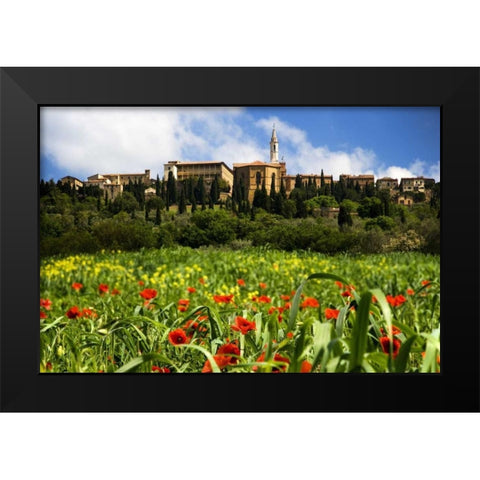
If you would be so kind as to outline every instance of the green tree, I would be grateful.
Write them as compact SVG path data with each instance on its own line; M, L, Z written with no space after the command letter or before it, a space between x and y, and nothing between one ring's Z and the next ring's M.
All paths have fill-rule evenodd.
M170 171L168 175L167 185L166 190L167 202L167 206L169 206L176 203L177 200L176 181L172 171Z
M218 175L216 174L210 188L210 197L212 202L214 203L218 202L220 194L220 187L218 177Z
M344 205L343 202L340 206L338 217L338 224L341 230L347 226L351 226L353 225L353 221L351 216L348 210Z
M183 187L183 185L180 194L180 196L178 206L178 214L182 214L185 213L186 209L186 202L185 191Z

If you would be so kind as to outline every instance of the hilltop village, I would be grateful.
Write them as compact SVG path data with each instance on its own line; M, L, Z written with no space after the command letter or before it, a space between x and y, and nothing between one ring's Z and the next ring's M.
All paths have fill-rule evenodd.
M278 136L273 128L270 144L270 158L268 162L233 163L232 168L223 161L188 162L184 161L170 161L165 164L163 178L152 179L150 169L140 173L97 173L82 181L71 176L62 177L58 182L40 180L40 255L50 255L100 251L104 249L132 250L178 246L191 248L214 247L237 249L260 246L288 251L308 250L331 254L340 252L363 253L385 253L399 251L417 251L436 254L440 253L440 184L429 178L376 178L368 174L361 175L341 174L337 180L329 174L287 174L286 162L279 158Z
M269 194L283 192L285 198L290 198L294 189L303 187L311 192L310 196L323 195L334 195L338 189L347 189L370 193L375 190L383 190L389 193L390 201L399 205L411 206L416 203L430 202L435 179L419 177L395 179L386 177L375 180L374 174L357 175L345 174L340 175L338 180L334 180L332 175L324 174L322 169L321 174L287 174L286 162L279 159L279 144L275 128L273 128L270 144L270 162L257 161L246 163L233 163L233 170L224 161L199 161L195 162L179 161L170 161L164 165L163 183L174 182L176 193L171 198L180 199L183 186L191 182L197 185L200 179L206 192L210 192L214 183L218 191L216 203L225 203L234 198L246 200L253 205L257 194L264 188ZM105 198L112 201L124 192L126 185L139 184L144 186L145 200L158 194L159 179L152 179L150 170L146 169L143 173L97 173L88 177L86 181L67 175L59 180L63 184L68 184L73 189L78 190L84 187L99 187L104 193ZM186 191L186 201L189 202L189 195Z

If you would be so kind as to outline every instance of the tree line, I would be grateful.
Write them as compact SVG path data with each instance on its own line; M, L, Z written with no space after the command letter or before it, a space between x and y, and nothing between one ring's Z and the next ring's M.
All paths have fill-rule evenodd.
M223 201L220 194L229 190L229 185L217 177L208 185L201 177L178 181L170 174L166 181L158 178L151 186L136 181L125 185L123 193L111 200L99 186L83 186L76 189L65 183L40 180L40 250L42 255L94 252L103 249L135 250L141 248L156 248L178 244L196 247L211 245L228 245L233 248L251 245L265 245L288 250L299 248L332 253L342 251L362 251L368 253L384 251L419 250L431 253L440 253L440 183L430 185L429 202L425 202L425 194L415 197L416 202L411 209L395 203L388 190L378 190L372 183L362 187L353 182L321 183L318 188L311 179L304 182L298 174L293 191L287 196L283 178L277 193L273 179L268 189L264 178L258 185L251 205L248 199L247 190L241 178L235 178L231 194ZM154 186L155 195L145 196L145 189ZM334 214L325 215L332 207L336 209Z

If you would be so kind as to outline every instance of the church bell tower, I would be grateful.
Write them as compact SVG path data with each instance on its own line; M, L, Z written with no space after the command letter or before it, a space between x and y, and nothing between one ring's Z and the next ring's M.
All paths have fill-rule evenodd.
M278 163L278 140L276 135L275 126L276 125L273 125L272 138L271 136L270 147L270 162L273 163Z

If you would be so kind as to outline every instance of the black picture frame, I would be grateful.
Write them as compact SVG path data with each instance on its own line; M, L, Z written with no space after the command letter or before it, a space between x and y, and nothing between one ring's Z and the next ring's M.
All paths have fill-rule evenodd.
M330 67L201 67L95 68L5 67L0 70L1 200L0 408L6 412L479 412L479 317L478 313L479 217L479 153L480 69L473 67ZM441 106L441 343L442 361L440 374L372 374L204 375L200 374L158 375L39 374L38 300L39 296L38 213L39 155L39 107L49 105L134 106Z

